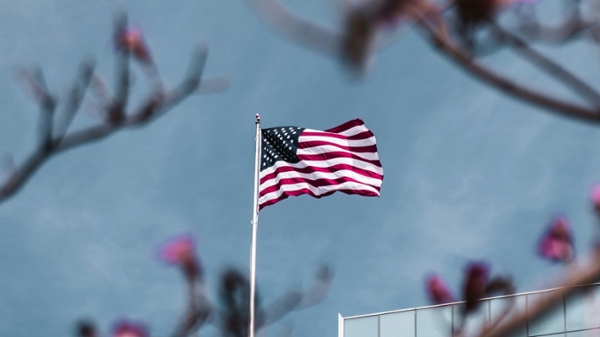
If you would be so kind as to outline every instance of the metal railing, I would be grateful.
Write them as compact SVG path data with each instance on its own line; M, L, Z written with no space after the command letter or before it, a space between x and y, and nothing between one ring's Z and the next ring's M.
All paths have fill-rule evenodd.
M493 319L502 312L508 303L514 301L515 307L527 309L528 303L536 297L560 289L555 288L544 290L483 299L479 309L463 322L460 313L463 302L458 302L353 316L345 317L338 315L338 337L452 337L452 331L463 323L467 331L474 328L480 327L483 322ZM577 337L600 337L600 283L578 286L582 291L568 297L563 297L562 303L555 307L543 317L532 321L528 321L522 329L514 333L511 337L531 337L554 336Z

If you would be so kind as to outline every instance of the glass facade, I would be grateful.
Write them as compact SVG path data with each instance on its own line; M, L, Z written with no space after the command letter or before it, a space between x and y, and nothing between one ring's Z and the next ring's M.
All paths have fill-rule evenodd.
M372 314L348 317L339 316L339 337L452 337L452 331L463 325L467 331L475 331L485 322L491 321L505 314L507 309L527 310L531 303L557 290L545 290L541 291L483 299L477 312L471 314L465 322L461 321L461 302L442 305L408 309ZM600 337L600 283L578 287L576 294L562 298L561 303L553 308L542 317L528 322L520 329L514 332L511 337L533 337L552 336L575 337Z

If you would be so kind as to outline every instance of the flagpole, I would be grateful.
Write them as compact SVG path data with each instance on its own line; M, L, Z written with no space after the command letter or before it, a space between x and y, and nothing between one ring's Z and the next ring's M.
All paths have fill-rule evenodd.
M255 333L255 300L256 278L256 250L258 226L258 212L259 176L261 153L261 138L260 115L256 113L256 133L255 160L254 183L254 190L252 222L252 237L251 248L250 271L250 314L248 334L249 337L254 337Z

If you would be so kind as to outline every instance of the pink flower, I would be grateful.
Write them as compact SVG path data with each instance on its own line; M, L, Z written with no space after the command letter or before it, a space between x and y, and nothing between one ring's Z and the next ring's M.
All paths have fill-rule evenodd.
M146 325L140 322L126 320L122 320L113 325L112 337L148 337L148 330Z
M132 27L127 27L121 34L116 37L116 45L117 49L124 49L128 51L140 62L146 64L152 64L152 59L148 48L143 37L141 29Z
M451 302L455 301L454 297L451 293L449 289L446 284L440 276L436 274L432 274L427 277L426 282L426 290L429 296L431 302L435 304L442 304Z
M201 271L198 259L195 254L195 243L193 237L188 234L173 238L162 245L158 252L158 258L168 264L180 266L188 278L192 279L200 275Z
M539 241L539 252L541 256L555 262L568 262L573 258L574 254L572 239L572 236L569 224L567 220L564 216L558 216L554 218L546 232Z
M159 259L168 263L176 265L181 264L183 260L187 259L194 255L195 245L193 238L189 235L182 235L169 240L163 244L162 248L159 251Z

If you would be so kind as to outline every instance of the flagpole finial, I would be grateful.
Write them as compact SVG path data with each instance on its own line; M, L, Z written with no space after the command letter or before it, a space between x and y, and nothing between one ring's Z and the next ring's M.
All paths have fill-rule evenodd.
M255 115L256 121L258 123L260 123L260 115L258 114Z

